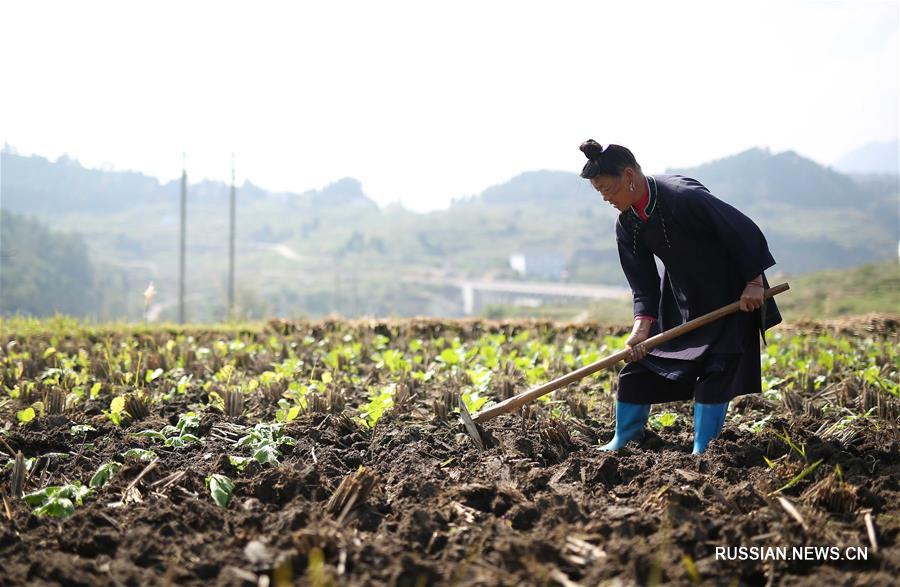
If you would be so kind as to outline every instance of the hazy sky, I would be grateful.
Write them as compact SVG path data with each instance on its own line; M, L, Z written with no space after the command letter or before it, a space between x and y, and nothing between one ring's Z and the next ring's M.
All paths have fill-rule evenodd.
M793 150L827 164L866 142L898 137L898 2L684 2L524 2L481 1L423 2L155 2L3 2L0 6L0 139L21 151L55 158L66 152L87 165L139 170L166 180L180 175L181 151L186 151L190 180L227 178L231 151L236 152L239 184L246 178L267 189L304 191L350 175L363 181L364 190L380 204L398 200L417 210L445 207L453 197L474 194L528 169L580 169L584 160L576 145L586 138L628 145L648 172L697 164L756 146Z

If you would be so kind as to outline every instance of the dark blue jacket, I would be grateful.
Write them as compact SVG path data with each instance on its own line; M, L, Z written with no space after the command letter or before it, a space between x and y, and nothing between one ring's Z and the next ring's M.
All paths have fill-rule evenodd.
M616 235L621 265L633 292L635 315L646 315L658 318L650 334L670 329L737 300L748 282L775 264L763 234L752 220L732 206L716 198L698 180L678 175L648 176L650 199L647 205L648 220L642 221L632 209L620 214L616 223ZM673 379L681 379L696 371L696 363L722 361L741 352L748 327L763 331L781 322L781 316L773 299L766 301L765 324L761 324L761 312L739 312L686 334L651 351L642 363L655 372ZM664 268L661 278L653 255L660 259ZM770 287L764 275L764 286Z

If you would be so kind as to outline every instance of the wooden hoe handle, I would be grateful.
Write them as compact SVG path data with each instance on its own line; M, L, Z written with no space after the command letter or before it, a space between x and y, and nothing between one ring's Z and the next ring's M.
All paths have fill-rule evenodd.
M523 405L532 401L546 394L615 364L627 357L629 349L625 348L621 351L578 369L533 389L523 392L485 409L472 416L472 420L479 423L485 422L502 414L514 411ZM727 315L737 312L740 308L740 302L736 301L721 308L689 321L681 325L647 339L642 344L648 351L663 343L710 323ZM790 289L789 284L784 283L765 290L765 300Z

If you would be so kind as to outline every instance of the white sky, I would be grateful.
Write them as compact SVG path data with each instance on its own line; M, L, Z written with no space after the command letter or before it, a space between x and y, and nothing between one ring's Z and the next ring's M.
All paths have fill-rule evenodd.
M0 12L0 139L20 151L54 158L66 152L88 166L139 170L166 180L178 177L184 149L191 181L229 177L230 152L236 152L239 184L246 178L267 189L305 191L349 175L362 181L365 192L381 204L399 200L414 210L435 209L530 169L580 170L584 160L576 146L585 138L628 145L648 172L697 164L756 146L793 150L827 164L866 142L898 137L898 18L899 2L728 2L475 1L249 2L156 2L2 2Z

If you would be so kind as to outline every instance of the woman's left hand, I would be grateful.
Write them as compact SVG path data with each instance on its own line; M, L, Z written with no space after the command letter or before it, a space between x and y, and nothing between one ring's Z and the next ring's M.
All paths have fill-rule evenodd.
M761 284L753 282L749 282L744 289L740 299L740 310L747 312L756 310L760 308L764 302L765 289Z

